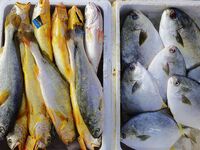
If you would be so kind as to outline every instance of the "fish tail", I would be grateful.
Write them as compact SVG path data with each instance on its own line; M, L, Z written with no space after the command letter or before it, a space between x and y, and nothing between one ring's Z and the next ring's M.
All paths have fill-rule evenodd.
M69 19L68 22L68 30L72 30L77 26L81 26L82 28L84 21L83 15L82 13L80 9L79 9L75 6L73 6L68 12Z
M15 2L17 3L15 5L21 9L27 12L28 11L30 10L31 4L30 2L26 3Z
M46 7L44 6L49 6L50 4L49 0L39 0L39 2L37 2L41 5L39 6Z
M55 7L55 10L53 16L53 20L56 18L58 18L63 21L67 21L68 19L67 11L65 5L64 5L61 3Z

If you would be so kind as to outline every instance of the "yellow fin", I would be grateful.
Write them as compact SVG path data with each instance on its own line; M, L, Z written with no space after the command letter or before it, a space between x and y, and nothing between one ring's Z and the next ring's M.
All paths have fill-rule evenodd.
M84 19L83 18L82 12L79 10L81 9L79 9L75 6L73 6L68 12L69 19L68 22L68 28L69 30L73 30L75 26L83 26Z
M3 51L3 47L1 47L0 50L0 55Z
M9 96L10 92L7 90L3 90L5 91L1 91L0 94L0 105L1 105L6 101Z
M178 124L179 132L180 130L181 135L185 135L184 130L181 124Z
M39 71L39 69L36 64L33 66L33 70L36 77L38 77Z
M169 107L163 102L161 109Z
M169 149L171 150L175 150L175 147L173 146Z

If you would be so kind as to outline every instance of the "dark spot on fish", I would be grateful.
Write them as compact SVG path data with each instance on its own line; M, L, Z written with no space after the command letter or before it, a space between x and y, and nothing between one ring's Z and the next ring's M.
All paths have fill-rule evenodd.
M139 16L133 11L134 12L130 12L132 13L130 14L132 19L135 20L139 18Z
M12 144L12 140L10 138L8 139L7 140L8 145L11 145Z
M136 81L132 87L132 94L138 89L140 88L141 84L140 84L137 82Z
M170 18L174 20L175 18L176 20L177 14L176 16L176 11L172 9L171 8L170 15L169 13Z
M182 95L182 101L183 103L188 105L192 105L191 101L184 95Z
M184 47L183 39L182 38L178 31L177 32L176 37L176 41Z
M148 135L138 135L137 138L138 138L142 141L144 141L148 139L149 138L151 137Z
M175 86L179 86L180 84L180 82L176 77L175 80L173 83Z
M131 71L135 70L135 65L133 64L132 63L129 67Z
M5 135L5 128L2 126L0 126L0 136Z
M100 129L101 128L97 128L94 132L95 135L99 135Z
M171 53L175 53L176 51L176 47L174 46L170 48L169 51Z
M192 90L184 86L181 86L181 90L185 93L186 93L191 91Z
M147 38L147 33L145 31L141 30L140 32L139 39L139 44L140 46L144 43Z
M167 62L166 65L163 66L163 69L165 73L169 76L170 71L169 64Z
M121 138L125 139L126 138L126 134L124 133L122 133L121 136Z

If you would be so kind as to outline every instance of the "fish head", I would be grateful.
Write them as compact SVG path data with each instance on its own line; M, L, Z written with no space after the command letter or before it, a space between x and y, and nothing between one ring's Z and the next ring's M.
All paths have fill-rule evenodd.
M102 22L102 18L101 11L99 7L94 4L96 3L90 2L86 5L85 11L85 15L86 21L85 25L88 27L92 26L96 21L96 20L101 21L96 25L100 26L101 24L101 27L98 27L102 29L102 24L103 26Z
M15 13L20 16L22 22L27 23L27 24L30 23L29 17L29 13L31 5L31 3L30 2L26 3L24 3L16 2L16 3L12 9L11 11L14 13Z
M121 142L125 143L129 143L130 142L135 138L136 138L137 134L137 131L133 123L134 122L130 122L133 120L128 121L122 128L121 131L120 139L121 137Z
M165 57L166 57L168 63L175 63L182 58L183 58L183 57L180 51L176 46L172 45L170 46L169 46L164 49L165 53Z
M164 11L161 18L162 18L160 24L161 27L175 32L181 29L189 27L192 25L192 21L188 15L182 11L176 8L169 8L165 10Z
M17 132L12 132L7 135L6 140L7 138L7 143L8 145L11 150L15 150L17 148L20 150L24 149L23 148L26 136L21 134L25 133L20 131L22 130L14 130Z

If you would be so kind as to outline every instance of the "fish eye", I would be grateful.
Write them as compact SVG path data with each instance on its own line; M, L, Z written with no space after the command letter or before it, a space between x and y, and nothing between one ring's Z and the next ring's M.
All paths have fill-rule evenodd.
M98 134L100 132L100 128L98 128L95 130L95 134Z
M175 10L171 10L169 15L171 19L176 19L177 15L176 17L176 13Z
M132 12L131 15L132 19L135 20L139 18L139 16L134 12Z
M51 143L51 136L48 136L47 141L47 143Z
M11 145L12 144L12 140L9 138L7 141L8 145Z
M130 70L133 70L131 71L135 70L135 66L134 65L130 65Z
M177 79L174 83L175 86L179 86L180 84L180 83Z
M176 48L175 47L171 47L169 50L170 53L175 53L176 52Z

